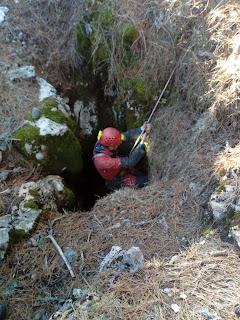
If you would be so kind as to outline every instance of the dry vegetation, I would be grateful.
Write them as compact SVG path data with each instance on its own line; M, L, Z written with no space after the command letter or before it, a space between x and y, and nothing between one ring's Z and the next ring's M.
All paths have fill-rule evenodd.
M32 313L42 308L52 312L55 300L50 303L45 297L69 297L72 288L85 286L102 294L103 299L91 319L105 313L108 319L163 319L186 320L205 319L200 310L206 308L227 320L234 319L234 307L240 300L239 258L231 246L221 243L216 234L211 234L203 245L198 243L202 216L207 209L207 201L216 184L216 177L223 169L228 169L239 162L239 133L235 133L239 110L239 67L235 64L239 55L239 1L172 1L122 1L118 13L119 19L135 22L140 30L140 38L133 46L141 58L139 65L134 71L140 77L161 87L179 57L181 62L176 71L167 106L162 104L153 124L150 163L152 177L155 182L143 190L121 190L99 200L90 213L77 212L66 215L54 224L54 234L61 246L70 246L80 254L73 267L78 277L73 282L50 243L45 239L41 245L33 247L24 240L12 250L1 270L4 281L15 280L21 285L17 290L18 299L15 295L7 300L11 319L28 319ZM113 245L121 245L125 250L133 245L139 246L144 254L147 263L142 271L134 275L109 273L95 276L99 263ZM57 217L59 213L53 212L43 216L35 232L46 237L48 230L47 222ZM49 60L57 74L61 64L54 66L53 62L61 51L59 46ZM164 14L159 30L153 23L163 10ZM118 51L113 52L110 73L114 76L116 55ZM180 304L180 312L176 315L171 308L172 303ZM200 50L211 54L209 60L199 55ZM162 291L167 287L172 288L172 298ZM180 300L180 292L187 295L187 300ZM224 150L227 140L233 148ZM164 227L163 213L170 230ZM199 118L199 112L210 109ZM170 263L171 258L176 255L176 261ZM75 62L66 55L65 59ZM49 37L56 40L56 34ZM130 220L131 224L126 224L126 219Z

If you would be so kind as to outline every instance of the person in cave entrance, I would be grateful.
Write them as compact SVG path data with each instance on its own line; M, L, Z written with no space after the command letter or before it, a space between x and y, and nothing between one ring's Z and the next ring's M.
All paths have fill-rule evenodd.
M148 176L143 172L135 168L137 166L146 154L145 143L146 138L150 130L150 123L145 123L141 128L131 129L123 133L121 133L118 129L109 127L104 129L103 131L99 131L98 137L93 152L93 161L96 169L105 181L108 189L112 191L120 188L124 186L139 188L144 187L148 181ZM121 155L119 151L119 146L122 145L128 148L133 144L142 132L143 132L140 142L134 150L127 155Z

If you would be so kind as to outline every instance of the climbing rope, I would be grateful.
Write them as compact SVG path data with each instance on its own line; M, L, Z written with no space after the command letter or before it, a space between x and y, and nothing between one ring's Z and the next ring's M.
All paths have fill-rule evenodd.
M155 112L158 106L160 101L168 86L176 69L180 62L181 59L182 61L188 52L189 52L190 46L185 52L183 56L179 58L179 59L172 71L161 93L153 109L146 122L144 123L150 123ZM145 132L145 130L143 130L139 136L134 144L130 152L130 155L139 143L140 142L142 137Z

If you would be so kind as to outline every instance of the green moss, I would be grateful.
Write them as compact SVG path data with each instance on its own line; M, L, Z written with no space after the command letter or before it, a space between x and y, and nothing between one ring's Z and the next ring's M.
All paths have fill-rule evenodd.
M202 229L200 232L200 236L205 236L209 235L212 230L213 229L209 226L206 226L203 228Z
M220 193L223 191L225 191L225 186L228 185L229 185L234 182L232 181L234 180L230 179L228 180L223 180L215 190L215 192Z
M75 134L77 126L77 122L73 119L70 117L66 117L58 108L58 106L59 102L54 98L51 97L49 98L44 99L41 110L41 116L43 116L57 123L63 124L64 122Z
M28 143L34 145L39 145L40 143L40 132L39 128L36 127L31 125L27 125L15 132L14 138L18 140L15 141L15 145L24 156L29 159L34 158L30 155L29 155L25 149L25 144Z
M47 146L45 153L45 158L40 162L45 171L49 172L53 174L57 174L61 173L63 169L72 174L76 174L81 172L82 166L82 153L81 146L79 142L72 132L72 131L68 130L62 137L56 136L46 136L42 137L43 139L43 144Z
M68 173L76 174L80 172L82 168L82 155L81 146L78 140L70 129L62 136L50 136L52 135L41 136L38 128L28 125L21 129L16 132L15 138L20 139L16 141L16 146L22 154L35 163L39 163L45 171L49 173L56 174L62 173L62 169L66 168ZM31 143L34 150L40 150L40 145L45 145L47 150L44 150L44 159L39 162L35 159L35 154L30 155L26 152L25 147L25 143Z
M66 207L70 209L73 208L76 202L76 198L75 195L72 190L67 187L64 187L64 192L63 190L64 195L64 199L65 205L61 206L64 207Z
M120 35L122 38L123 45L126 49L130 49L130 48L134 42L138 39L139 35L139 33L136 27L133 23L127 22L129 23L123 23L120 27L119 31Z
M39 197L39 190L37 189L31 189L30 191L29 189L29 194L35 198L36 199L40 198Z
M52 97L47 97L49 98L45 98L42 103L42 106L48 108L56 108L58 107L58 103L59 103L56 98Z
M10 244L12 244L17 242L21 239L26 238L29 234L30 233L26 233L24 230L20 229L11 229L9 232Z
M28 200L24 202L24 207L26 208L30 208L35 210L39 210L40 209L37 203L34 199L30 199L32 200Z
M152 95L147 87L145 83L142 79L134 79L133 81L132 79L132 84L133 96L137 103L139 103L140 105L144 105L149 104L153 97L152 96Z
M91 42L89 37L86 32L85 23L84 21L81 21L77 24L76 29L76 43L77 49L82 57L86 60L89 61L91 56Z
M104 41L106 41L102 34L99 32L94 32L91 37L92 53L91 52L93 64L99 64L97 63L107 62L109 58L108 48L106 42Z

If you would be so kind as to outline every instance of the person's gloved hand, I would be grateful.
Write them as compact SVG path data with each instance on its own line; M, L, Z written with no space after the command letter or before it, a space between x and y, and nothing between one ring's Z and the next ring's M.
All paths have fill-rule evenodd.
M144 123L141 128L141 130L147 133L148 135L150 132L151 128L151 124L148 122L144 122Z

